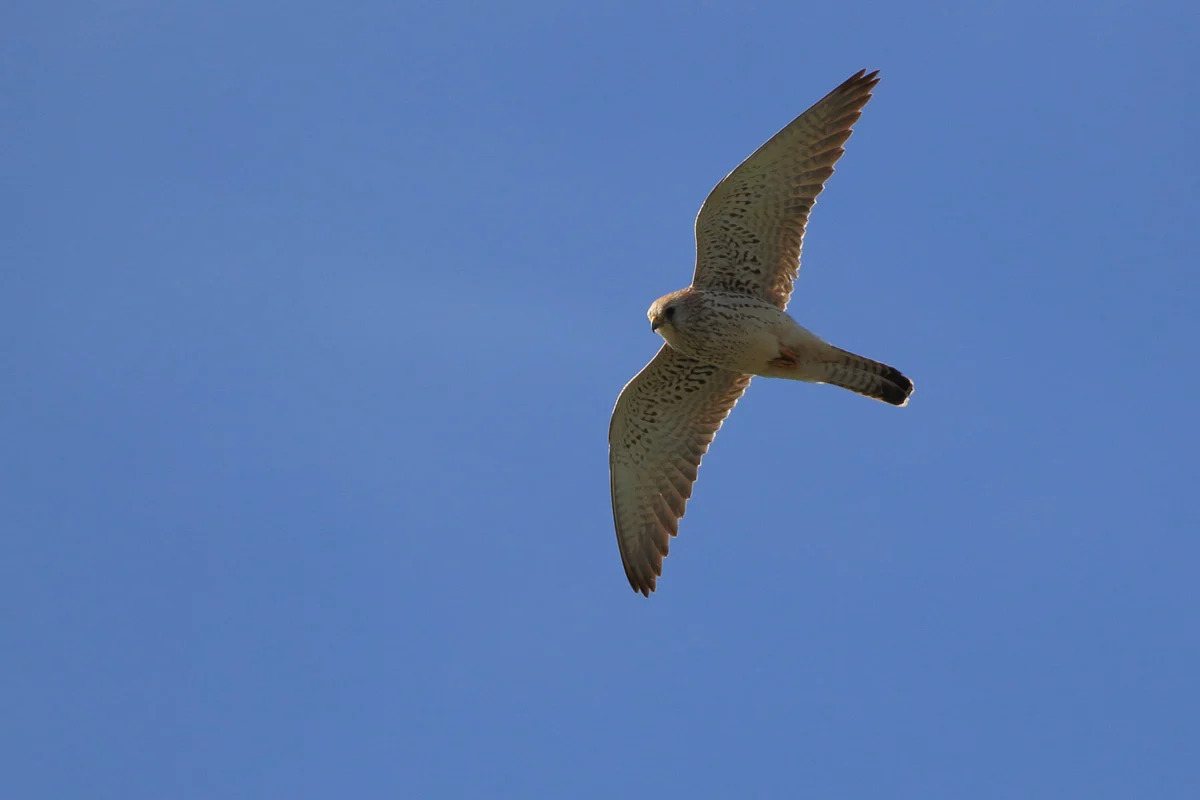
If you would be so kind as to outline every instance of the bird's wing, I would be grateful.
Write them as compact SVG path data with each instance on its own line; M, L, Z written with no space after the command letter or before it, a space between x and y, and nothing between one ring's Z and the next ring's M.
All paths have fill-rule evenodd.
M724 420L750 382L751 376L732 372L688 358L667 345L623 388L614 409L609 432L609 451L612 504L618 542L626 575L633 589L647 596L653 591L669 546L669 537L676 534L702 458Z
M714 188L702 206L696 220L697 261L693 286L753 295L786 309L797 273L807 219L811 209L844 150L843 146L878 80L878 72L860 71L804 112L752 154Z

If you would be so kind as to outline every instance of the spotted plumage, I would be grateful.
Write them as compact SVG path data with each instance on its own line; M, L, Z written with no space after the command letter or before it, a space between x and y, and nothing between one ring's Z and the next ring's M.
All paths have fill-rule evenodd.
M907 404L913 383L894 368L832 346L795 322L785 311L796 278L808 215L878 81L877 72L860 71L781 130L718 184L706 199L696 220L697 262L691 286L658 298L648 311L651 327L667 341L654 358L620 393L609 429L611 495L618 542L627 577L634 590L648 596L655 588L672 536L676 535L701 461L721 424L755 375L831 384L898 406Z

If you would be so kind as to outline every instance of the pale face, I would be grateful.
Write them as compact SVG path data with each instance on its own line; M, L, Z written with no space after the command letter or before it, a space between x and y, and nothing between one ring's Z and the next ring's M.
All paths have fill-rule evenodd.
M648 309L647 314L652 330L659 333L665 339L670 342L674 341L673 336L687 325L688 316L695 304L691 297L691 293L690 288L665 295L657 299Z
M672 327L675 322L679 305L677 301L661 298L649 308L647 315L650 322L652 331L656 331L666 339L667 334L661 329Z

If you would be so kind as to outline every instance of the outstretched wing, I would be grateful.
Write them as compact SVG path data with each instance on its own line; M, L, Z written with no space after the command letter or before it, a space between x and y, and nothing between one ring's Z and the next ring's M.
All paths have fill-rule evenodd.
M730 372L683 355L667 345L623 389L614 408L609 434L610 479L614 519L623 565L632 588L647 596L654 590L671 537L676 534L702 458L721 425L750 382L751 376Z
M755 296L786 309L797 273L806 224L811 209L844 150L843 146L878 80L878 72L860 71L782 129L719 183L705 201L696 219L697 261L693 284L696 288L717 289Z

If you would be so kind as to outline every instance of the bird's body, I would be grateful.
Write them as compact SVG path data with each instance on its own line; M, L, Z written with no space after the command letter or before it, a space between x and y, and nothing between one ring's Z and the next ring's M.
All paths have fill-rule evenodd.
M692 358L733 371L759 375L764 375L787 342L806 349L820 345L820 340L799 325L784 311L772 304L753 296L721 291L710 291L689 287L660 298L648 313L653 327L674 349Z
M675 535L702 458L720 425L755 375L831 384L898 406L907 404L913 382L892 367L832 346L796 322L786 311L797 269L808 215L878 78L860 71L779 132L715 187L696 219L697 263L692 285L657 299L647 312L652 328L667 341L652 361L624 388L615 407L609 433L611 492L618 541L626 574L633 588L647 595L655 588L671 535Z
M737 373L818 383L831 383L894 405L905 405L912 388L911 383L890 367L834 347L795 321L786 311L771 303L749 295L720 291L708 291L690 286L656 300L648 312L652 326L673 349L686 356Z

